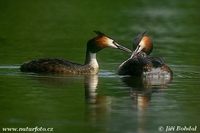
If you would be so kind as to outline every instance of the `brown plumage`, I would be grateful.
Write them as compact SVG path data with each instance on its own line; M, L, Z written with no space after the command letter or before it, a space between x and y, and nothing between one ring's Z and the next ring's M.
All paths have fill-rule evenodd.
M75 63L61 59L47 59L43 58L45 59L40 59L31 61L23 64L24 65L21 65L20 69L22 72L26 72L43 73L50 73L67 74L80 74L95 73L99 70L95 68L88 64L84 65L76 63Z

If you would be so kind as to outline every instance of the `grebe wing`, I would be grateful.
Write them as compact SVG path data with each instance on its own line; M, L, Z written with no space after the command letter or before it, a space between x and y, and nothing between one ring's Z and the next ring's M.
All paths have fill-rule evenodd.
M128 58L130 59L128 59L119 65L117 72L119 75L127 75L129 73L129 69L132 63L131 59L132 60L133 59Z
M159 57L146 57L146 59L148 63L153 65L154 68L155 66L155 68L163 66L165 63L163 58Z
M134 75L136 76L141 74L144 63L143 57L140 57L136 58L130 58L122 63L119 67L118 70L118 74L121 75Z
M59 71L59 69L63 69L72 68L80 66L82 66L81 64L75 63L61 59L54 59L42 58L44 59L33 60L25 63L21 65L20 70L24 72L44 72Z

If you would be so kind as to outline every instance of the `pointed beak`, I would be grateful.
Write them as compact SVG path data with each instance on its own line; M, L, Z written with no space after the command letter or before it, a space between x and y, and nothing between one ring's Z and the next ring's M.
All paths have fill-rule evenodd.
M117 48L126 52L132 53L133 52L129 49L123 46L118 44L115 42L114 44L116 47Z
M141 50L142 52L142 48L139 44L136 49L134 49L136 50L132 52L131 58L134 58Z

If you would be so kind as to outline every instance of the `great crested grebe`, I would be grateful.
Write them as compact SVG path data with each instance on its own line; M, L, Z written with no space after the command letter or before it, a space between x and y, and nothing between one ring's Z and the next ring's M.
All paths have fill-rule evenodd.
M121 75L143 76L156 77L172 78L172 70L165 64L163 59L159 57L155 57L147 56L152 52L153 46L153 44L152 39L143 32L144 33L139 34L135 39L134 42L137 46L135 50L132 54L130 58L125 61L119 66L118 70L118 74Z
M83 65L81 64L71 62L66 60L58 59L40 59L27 62L21 65L20 69L22 72L26 72L45 73L51 73L70 74L82 75L85 74L94 74L98 73L99 67L98 63L96 59L96 53L103 49L107 47L109 47L122 50L127 52L131 52L131 50L120 45L114 41L114 40L107 36L105 34L98 31L93 31L98 35L92 39L88 41L87 46L85 62Z

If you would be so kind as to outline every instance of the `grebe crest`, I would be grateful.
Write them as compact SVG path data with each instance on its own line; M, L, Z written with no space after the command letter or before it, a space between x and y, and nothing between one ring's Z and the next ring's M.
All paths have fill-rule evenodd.
M61 59L39 59L27 62L21 65L20 70L23 72L27 72L46 73L51 73L70 74L74 74L78 75L87 74L94 74L98 73L99 67L98 63L96 59L96 53L103 49L107 47L109 47L122 50L128 52L132 52L129 49L122 46L117 43L112 39L104 34L104 33L97 31L94 32L98 35L92 39L88 41L87 45L85 62L82 66L82 64L74 63L73 62Z

